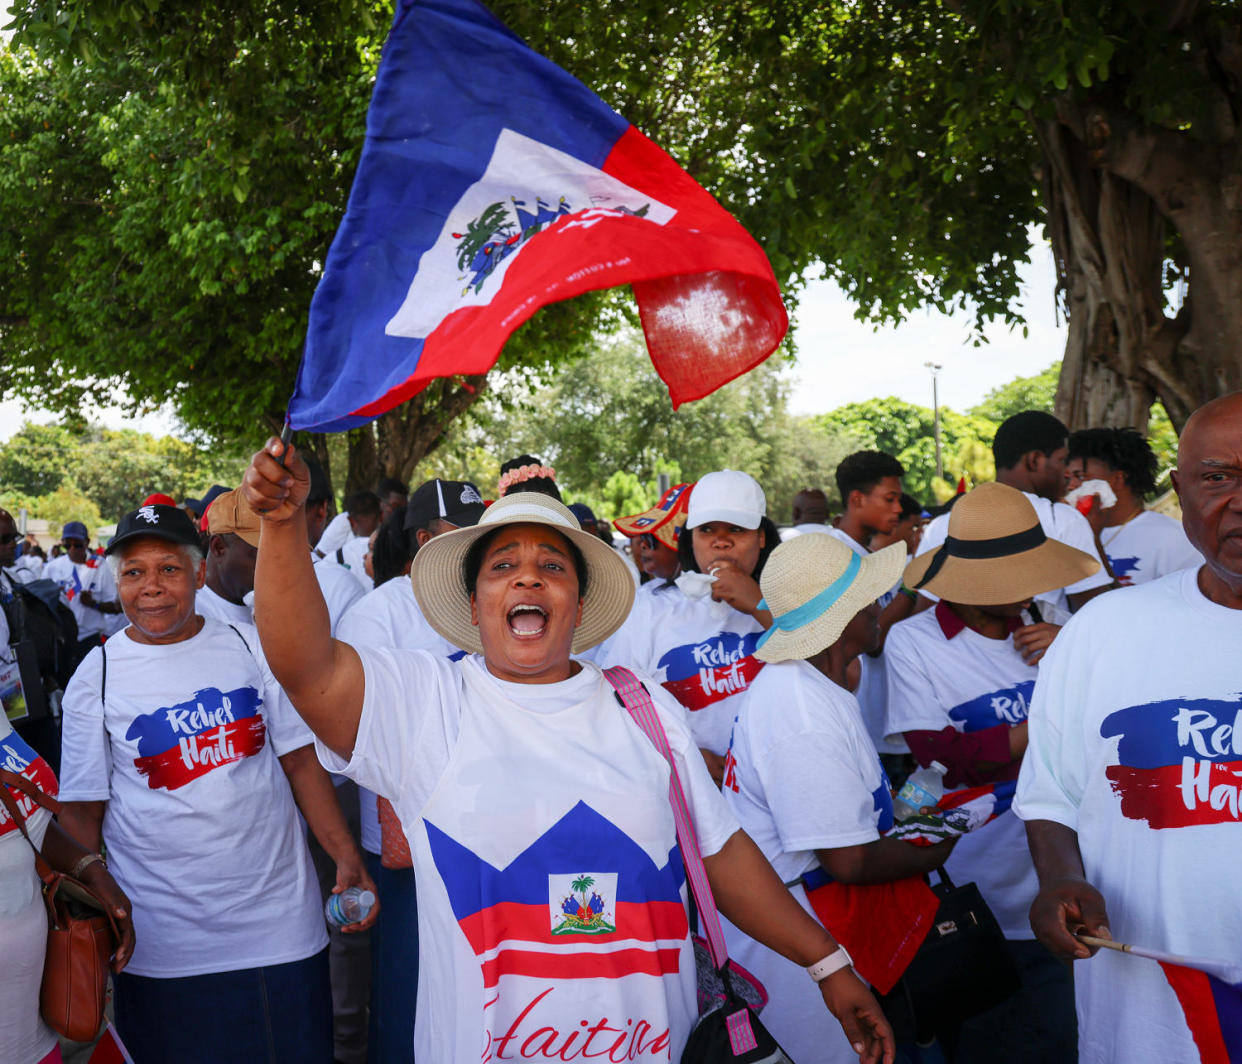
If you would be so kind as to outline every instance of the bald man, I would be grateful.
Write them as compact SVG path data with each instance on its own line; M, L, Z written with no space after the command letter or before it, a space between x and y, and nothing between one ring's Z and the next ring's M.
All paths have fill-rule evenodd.
M1081 1062L1242 1060L1236 1018L1229 1033L1229 995L1215 1001L1227 1033L1215 1058L1187 1023L1182 1001L1200 978L1133 955L1089 948L1074 936L1077 932L1209 961L1236 962L1242 925L1242 660L1242 392L1211 401L1193 414L1183 430L1173 482L1182 505L1184 530L1206 563L1092 600L1068 623L1042 662L1029 715L1029 744L1013 808L1024 821L1041 888L1031 910L1032 928L1048 949L1074 965Z
M824 492L818 489L804 488L795 495L792 505L792 527L782 530L781 535L782 541L810 532L828 532L829 507L827 498Z

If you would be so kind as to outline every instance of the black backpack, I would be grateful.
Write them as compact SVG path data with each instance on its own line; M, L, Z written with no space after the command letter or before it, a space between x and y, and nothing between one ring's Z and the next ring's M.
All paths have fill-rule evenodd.
M10 642L17 643L28 639L33 645L46 692L66 688L75 667L78 632L76 621L68 606L62 601L60 587L54 580L41 579L25 584L9 583L7 588L13 592L12 600L5 604L4 610L10 633Z

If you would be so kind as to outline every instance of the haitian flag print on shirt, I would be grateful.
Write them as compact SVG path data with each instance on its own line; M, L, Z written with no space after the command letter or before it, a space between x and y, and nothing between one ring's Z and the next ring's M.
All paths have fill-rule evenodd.
M763 631L743 635L730 632L723 632L696 643L674 647L660 657L657 667L665 670L664 687L687 709L696 712L746 689L765 664L753 655Z
M1019 682L1012 687L985 693L949 709L949 718L958 730L968 733L996 726L1000 724L1015 725L1026 720L1035 683L1033 679Z
M134 762L136 770L147 778L150 789L175 790L218 768L258 753L265 745L266 727L259 709L263 701L255 688L247 686L224 692L212 687L198 691L186 701L137 716L128 729L125 738L137 741L139 755Z
M495 988L503 976L516 975L549 979L619 979L633 974L666 975L679 971L680 950L689 930L681 895L684 871L679 850L675 845L663 867L657 867L640 846L584 802L580 802L502 870L494 867L429 821L425 821L431 853L458 923L480 963L485 988Z
M311 305L307 341L288 415L293 428L337 432L368 421L409 398L434 378L487 373L509 335L543 306L596 289L632 284L652 359L675 405L701 397L752 368L774 351L789 325L777 282L763 251L738 222L666 154L576 79L527 47L475 0L402 0L387 41L367 119L367 135L344 218L332 244Z
M1126 586L1132 586L1134 582L1133 575L1138 568L1140 559L1136 556L1121 558L1114 558L1110 554L1108 558L1110 566L1119 585Z
M1106 768L1106 775L1121 801L1121 814L1129 819L1144 821L1153 829L1238 822L1242 771L1242 692L1223 699L1165 699L1130 707L1109 714L1099 726L1102 738L1118 737L1118 764Z
M24 741L15 730L11 730L0 739L0 768L21 775L33 783L48 796L55 798L58 793L58 782L48 763ZM33 800L15 788L11 788L10 793L23 817L27 818L33 815L39 807ZM0 838L19 829L4 808L0 805Z

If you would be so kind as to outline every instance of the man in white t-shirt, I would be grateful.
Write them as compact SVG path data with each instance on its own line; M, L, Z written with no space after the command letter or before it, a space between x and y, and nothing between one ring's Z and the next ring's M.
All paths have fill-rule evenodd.
M315 575L328 610L333 632L346 610L366 594L360 583L345 567L337 563L334 557L316 557L313 550L311 556L316 558ZM327 522L327 510L332 497L331 485L323 469L313 457L307 456L306 463L310 473L311 490L306 505L306 518L310 546L322 540Z
M1090 508L1085 515L1099 539L1117 583L1122 586L1145 583L1177 570L1202 565L1203 558L1191 545L1180 523L1167 515L1145 509L1144 499L1156 491L1157 460L1146 439L1132 428L1093 428L1070 434L1067 468L1069 489L1075 489L1090 481L1106 483L1117 499L1112 506L1103 506L1098 495L1088 496Z
M1041 411L1024 411L1009 417L999 426L993 444L997 482L1021 490L1035 508L1045 532L1050 537L1093 556L1101 562L1101 569L1093 575L1068 587L1036 596L1037 606L1044 621L1059 624L1091 598L1116 586L1108 570L1096 536L1087 520L1074 508L1058 501L1065 494L1068 429L1056 417ZM942 514L926 526L917 553L921 556L937 549L944 543L950 514Z
M369 870L385 903L372 934L369 1041L372 1059L384 1061L409 1059L413 1040L419 962L418 913L414 875L412 867L384 867L381 861L383 841L375 791L358 786L362 846ZM400 575L381 584L352 605L337 627L338 638L361 649L424 650L456 662L466 652L448 642L425 620L409 579ZM411 561L419 548L436 536L461 527L474 526L485 509L481 495L472 483L435 479L422 484L411 496L406 508L405 527L408 554Z
M116 1027L137 1060L266 1062L271 1044L298 1061L332 1061L324 922L298 812L337 861L337 886L375 889L344 823L328 776L316 761L309 733L269 671L254 627L225 625L195 613L195 593L205 579L197 532L182 509L149 504L123 517L109 549L129 627L87 656L65 692L61 822L65 830L94 852L106 841L112 872L132 901L137 944L129 968L115 978ZM190 1015L216 1017L217 1023L187 1023Z
M829 508L826 494L820 489L804 488L795 495L792 504L792 526L781 530L780 534L782 541L804 534L829 531Z
M1237 1059L1237 1045L1216 1051L1197 1041L1162 966L1141 957L1091 949L1074 937L1077 932L1204 961L1235 962L1242 928L1242 858L1236 722L1242 690L1236 658L1242 632L1242 392L1209 402L1190 417L1181 435L1174 485L1182 505L1184 530L1206 564L1106 596L1075 617L1059 636L1042 665L1030 716L1030 744L1013 808L1024 819L1041 889L1031 911L1031 927L1054 954L1076 961L1074 979L1080 1024L1079 1059L1086 1064Z
M58 583L78 625L78 650L79 660L100 643L108 633L108 618L121 613L115 584L107 567L88 551L89 534L83 522L72 521L65 524L62 530L62 542L65 552L45 566L45 577Z

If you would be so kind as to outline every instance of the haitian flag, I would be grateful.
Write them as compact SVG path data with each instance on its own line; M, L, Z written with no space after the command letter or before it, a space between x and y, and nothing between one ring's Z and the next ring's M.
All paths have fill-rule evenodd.
M1181 1005L1186 1021L1200 1054L1200 1064L1228 1064L1242 1060L1242 967L1177 958L1184 963L1175 963L1171 960L1160 960L1161 967Z
M928 846L978 829L1010 809L1016 789L1016 779L961 789L945 794L938 804L934 813L910 817L896 825L888 836L917 845Z
M331 245L311 307L305 350L288 416L293 429L342 431L378 416L415 394L433 378L486 373L509 335L545 304L619 284L632 284L652 361L668 386L674 406L706 395L757 365L776 348L789 325L777 282L763 251L740 225L666 154L576 79L530 49L474 0L405 0L399 3L368 112L367 135L344 219Z

